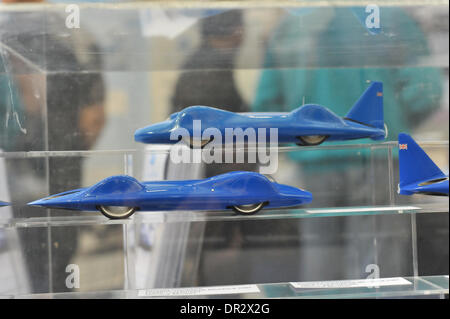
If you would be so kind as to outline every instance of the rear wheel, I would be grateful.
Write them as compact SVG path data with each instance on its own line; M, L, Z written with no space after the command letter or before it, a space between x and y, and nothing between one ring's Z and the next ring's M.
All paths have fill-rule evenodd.
M296 145L305 146L313 146L318 145L322 143L326 140L328 136L324 135L311 135L307 136L300 136L296 137L301 141Z
M99 206L98 208L103 215L111 219L125 219L129 217L134 213L136 209L135 207L117 206Z
M234 211L238 214L245 215L249 215L257 213L260 210L264 207L265 203L259 203L255 204L241 205L234 206L232 207Z

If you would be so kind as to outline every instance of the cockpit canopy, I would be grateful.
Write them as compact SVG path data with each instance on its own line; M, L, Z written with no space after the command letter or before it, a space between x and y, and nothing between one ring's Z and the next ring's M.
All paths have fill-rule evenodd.
M108 195L130 193L137 192L142 190L145 187L135 179L129 176L113 176L102 181L91 187L87 195Z
M307 104L292 112L294 116L300 120L306 120L330 122L342 123L343 121L342 119L331 111L327 109L322 106L314 104Z

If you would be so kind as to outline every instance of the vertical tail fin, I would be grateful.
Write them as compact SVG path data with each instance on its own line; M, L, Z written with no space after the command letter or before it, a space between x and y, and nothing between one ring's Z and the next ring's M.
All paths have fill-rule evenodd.
M399 158L400 180L400 187L413 183L438 178L445 177L445 175L436 165L416 142L406 133L400 133L398 138L399 148Z
M347 114L345 118L359 123L369 125L380 129L384 129L383 99L383 87L382 82L372 82L370 85L361 96L353 106Z

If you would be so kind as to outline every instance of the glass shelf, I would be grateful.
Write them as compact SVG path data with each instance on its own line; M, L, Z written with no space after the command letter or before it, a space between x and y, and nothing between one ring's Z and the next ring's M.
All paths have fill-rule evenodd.
M0 152L0 158L12 159L27 158L69 157L73 157L106 156L125 155L143 156L151 154L170 154L170 149L171 145L152 145L144 149L136 149L98 150L82 150L60 151L37 151L15 152ZM301 147L293 145L283 145L275 147L266 146L267 152L276 150L280 153L326 150L344 150L367 149L396 149L399 144L395 141L386 141L388 142L368 143L355 143L351 144L343 142L328 142L319 146L315 146ZM418 140L417 143L422 147L428 149L436 148L441 149L448 148L450 141L436 140L426 140L422 141ZM233 150L224 146L223 150L219 147L214 148L218 151L228 152ZM233 151L244 151L244 148L235 147ZM245 151L257 151L257 148L246 148Z
M345 280L329 282L325 281L317 282L308 282L307 285L326 286L334 286L338 283L341 288L306 288L302 289L294 288L294 283L281 283L250 285L182 288L124 290L83 292L33 294L13 296L0 296L4 298L53 298L57 299L74 298L159 298L163 297L178 298L290 298L321 298L325 299L346 298L394 298L399 297L442 298L449 293L449 278L447 274L440 276L407 277L389 278L383 278L381 282L397 282L397 284L383 285L376 287L347 287L355 284L355 280ZM365 281L371 283L370 279L357 280L360 283Z
M398 177L397 142L390 141L379 143L328 143L314 147L282 146L278 148L267 148L268 153L276 152L274 162L277 167L273 176L277 182L309 190L314 198L312 203L301 209L263 211L258 215L244 218L277 218L329 216L345 216L359 214L385 214L395 211L404 211L437 212L448 211L448 199L431 196L401 196L397 194ZM10 202L17 211L21 212L19 217L48 217L54 215L49 211L33 207L25 207L26 203L52 194L49 189L56 183L60 192L75 188L70 186L81 177L74 175L74 182L69 178L61 179L61 172L51 167L56 164L62 165L69 171L81 162L83 163L83 176L78 187L88 187L109 176L123 174L133 176L141 181L164 180L200 179L210 166L203 163L174 163L171 158L172 145L149 145L144 149L121 149L115 150L0 152L0 165L4 165L10 176L10 201L8 196L1 199ZM427 140L418 142L437 162L444 170L448 167L448 141ZM251 170L260 172L266 164L258 162L243 166L239 163L225 164L226 170ZM193 220L235 219L240 217L233 217L227 212L221 213L194 214ZM183 220L183 214L170 213L162 217L165 220ZM341 154L352 154L354 162L347 163L341 158ZM79 212L64 211L60 216L72 216L79 219ZM162 219L160 214L144 215L143 219ZM22 192L23 180L30 179L26 192ZM355 172L347 172L342 165L350 165ZM318 154L322 157L317 164L314 160ZM225 148L224 152L231 152L230 148ZM250 153L253 149L248 149L243 152ZM0 220L4 220L2 214L0 209ZM324 156L329 159L322 163ZM316 172L318 166L321 171ZM340 182L341 178L347 182ZM339 207L348 205L352 207Z
M227 211L212 211L204 212L200 211L196 212L191 211L155 212L138 212L132 217L128 219L118 220L110 220L98 213L92 212L80 212L79 216L56 216L42 217L16 218L9 218L1 216L2 210L0 206L0 228L11 228L69 226L96 225L109 225L120 224L124 225L135 224L169 223L178 222L238 221L253 220L288 219L323 217L352 216L377 215L394 215L424 213L448 213L448 200L447 205L443 204L433 204L418 206L385 206L363 207L320 208L284 209L263 210L256 214L247 216L234 214L231 210Z

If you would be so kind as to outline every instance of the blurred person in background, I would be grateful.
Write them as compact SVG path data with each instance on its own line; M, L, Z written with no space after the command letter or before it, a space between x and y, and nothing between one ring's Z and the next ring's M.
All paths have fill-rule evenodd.
M53 11L30 11L24 10L20 12L4 13L0 18L0 41L16 52L3 58L3 69L7 71L7 77L0 78L0 92L9 93L0 95L0 119L7 117L9 121L6 141L2 141L6 151L54 151L87 150L92 148L103 128L105 120L104 107L104 86L101 72L102 64L95 41L84 28L76 29L66 28L66 13ZM64 281L67 275L65 269L77 249L78 233L76 227L52 227L51 232L51 243L47 239L47 233L39 228L31 229L21 232L22 245L32 283L32 292L59 292L68 291ZM31 189L27 192L23 184L25 180L41 180L30 185L42 187L47 177L45 159L36 161L11 161L8 166L9 183L14 202L27 202L37 197L32 193L43 189ZM53 157L48 160L48 195L82 187L82 157ZM43 69L46 73L38 74L25 68L20 76L8 75L8 71L15 69L20 70L24 63ZM14 217L27 217L32 216L31 208L14 208ZM2 0L6 3L39 2L43 1ZM48 252L52 248L51 266ZM15 119L22 121L23 130ZM49 278L49 267L51 267L52 279ZM13 116L11 104L17 114ZM58 214L52 210L52 215Z
M421 66L421 59L430 55L426 39L418 24L402 8L380 8L381 32L373 34L359 21L352 8L319 8L287 15L275 30L267 45L263 70L251 110L257 112L281 111L288 112L301 106L303 102L324 105L340 116L344 116L366 88L369 81L381 81L384 85L384 116L389 132L388 140L395 141L399 132L410 132L440 107L442 76L438 68ZM387 235L386 239L378 241L381 277L412 274L411 261L404 256L410 256L409 218L383 217L360 216L328 219L306 219L298 221L302 240L300 248L302 261L299 280L313 280L359 278L367 276L364 266L377 263L373 257L373 243L357 243L348 238L356 238L373 231ZM300 151L290 154L291 160L296 163L303 180L301 185L314 194L314 207L329 207L390 204L387 188L374 186L374 182L366 178L369 162L363 157L370 154L362 152L361 158L356 158L356 152L349 149L331 152L321 151ZM375 176L382 176L387 172L386 156L374 159ZM367 143L369 140L355 140L347 143ZM355 260L354 267L348 267L351 258ZM376 203L370 201L375 191ZM442 266L448 270L448 254L447 261ZM334 260L334 266L328 265L330 260ZM448 234L448 216L446 220Z
M238 90L234 76L235 61L244 36L244 29L242 12L238 10L233 10L204 18L200 23L201 44L187 59L182 67L183 71L177 81L173 96L171 113L177 112L189 106L202 105L214 107L233 112L248 112L250 108ZM209 177L234 170L252 170L256 165L238 164L219 164L214 163L205 165L205 177Z
M233 10L204 18L200 22L201 44L187 59L181 68L183 71L178 80L172 100L172 108L171 113L179 111L188 106L197 105L211 106L234 112L244 112L249 111L249 107L240 94L235 81L233 73L235 66L235 60L244 37L244 29L242 12L238 10Z
M282 281L288 281L292 276L299 259L294 250L297 243L298 234L292 235L295 230L291 221L275 220L268 221L249 221L227 222L226 227L220 222L205 222L198 277L198 282L188 284L203 285L236 284L249 282ZM233 75L235 67L235 61L245 34L243 10L231 10L202 19L200 23L201 44L195 52L189 56L182 67L183 71L177 82L173 98L171 113L179 111L186 107L194 105L205 105L233 112L249 112L250 108L240 94ZM258 168L257 164L249 163L239 164L214 163L205 165L204 177L209 177L231 171L243 170L254 171ZM289 261L282 272L274 272L273 269L280 260ZM262 260L260 252L263 247L268 248L273 247L272 251L267 251ZM197 238L196 225L192 225L190 237ZM265 264L264 270L260 267ZM217 276L218 271L221 275Z
M234 77L235 60L244 37L244 28L242 12L238 10L233 10L204 18L200 22L201 45L187 58L181 69L183 70L176 84L173 96L171 113L177 112L189 106L202 105L214 107L233 112L249 112L249 107L238 90ZM216 223L205 223L204 230L204 239L201 250L202 254L199 270L199 284L211 284L207 279L209 274L208 257L209 249L213 252L220 247L214 244L209 245L208 241L212 238L224 238L227 245L231 243L235 233L240 231L234 226L232 230L222 227ZM209 177L236 170L252 170L256 169L256 164L236 164L213 163L204 165L203 177ZM198 238L197 229L193 226L190 236ZM233 263L233 257L224 263Z

